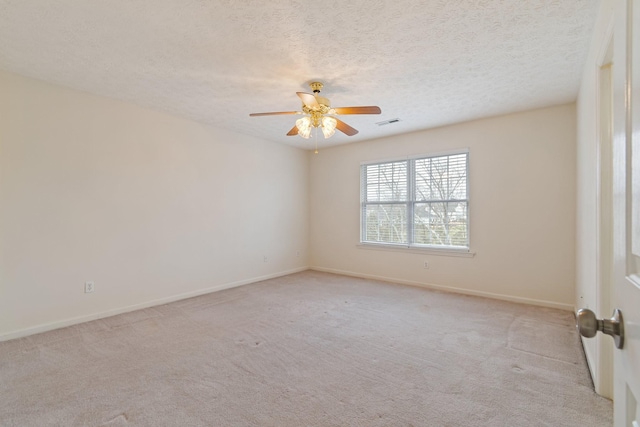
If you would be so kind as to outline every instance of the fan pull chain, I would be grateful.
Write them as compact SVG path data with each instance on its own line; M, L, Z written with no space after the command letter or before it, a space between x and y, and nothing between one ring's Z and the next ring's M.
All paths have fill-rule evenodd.
M317 139L318 129L316 126L314 134L315 149L314 154L318 154L317 143Z

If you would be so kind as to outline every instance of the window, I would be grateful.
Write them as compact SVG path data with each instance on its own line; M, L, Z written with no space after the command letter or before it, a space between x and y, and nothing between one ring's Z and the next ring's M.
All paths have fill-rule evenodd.
M395 244L404 246L461 249L469 249L468 216L468 152L448 154L371 164L361 165L361 243Z

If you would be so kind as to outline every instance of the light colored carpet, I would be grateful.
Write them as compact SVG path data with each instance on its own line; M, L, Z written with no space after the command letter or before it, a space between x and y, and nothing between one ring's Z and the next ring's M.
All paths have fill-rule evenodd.
M13 426L405 426L606 426L612 424L612 403L594 393L575 328L572 313L481 298L429 291L419 288L309 271L33 336L0 343L0 426Z

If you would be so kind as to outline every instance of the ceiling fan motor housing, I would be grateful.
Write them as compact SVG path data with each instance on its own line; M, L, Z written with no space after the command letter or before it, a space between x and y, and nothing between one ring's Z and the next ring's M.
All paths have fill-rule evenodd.
M315 97L318 103L318 106L310 107L306 105L302 104L302 109L305 114L311 114L315 112L322 114L328 114L330 109L330 102L327 98L321 97L316 95Z

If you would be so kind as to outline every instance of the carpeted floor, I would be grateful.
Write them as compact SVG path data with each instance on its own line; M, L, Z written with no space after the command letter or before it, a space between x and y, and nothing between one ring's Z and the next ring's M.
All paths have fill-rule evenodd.
M0 425L7 426L381 426L608 426L612 424L612 402L595 395L570 312L426 290L419 288L309 271L7 342L0 343Z

